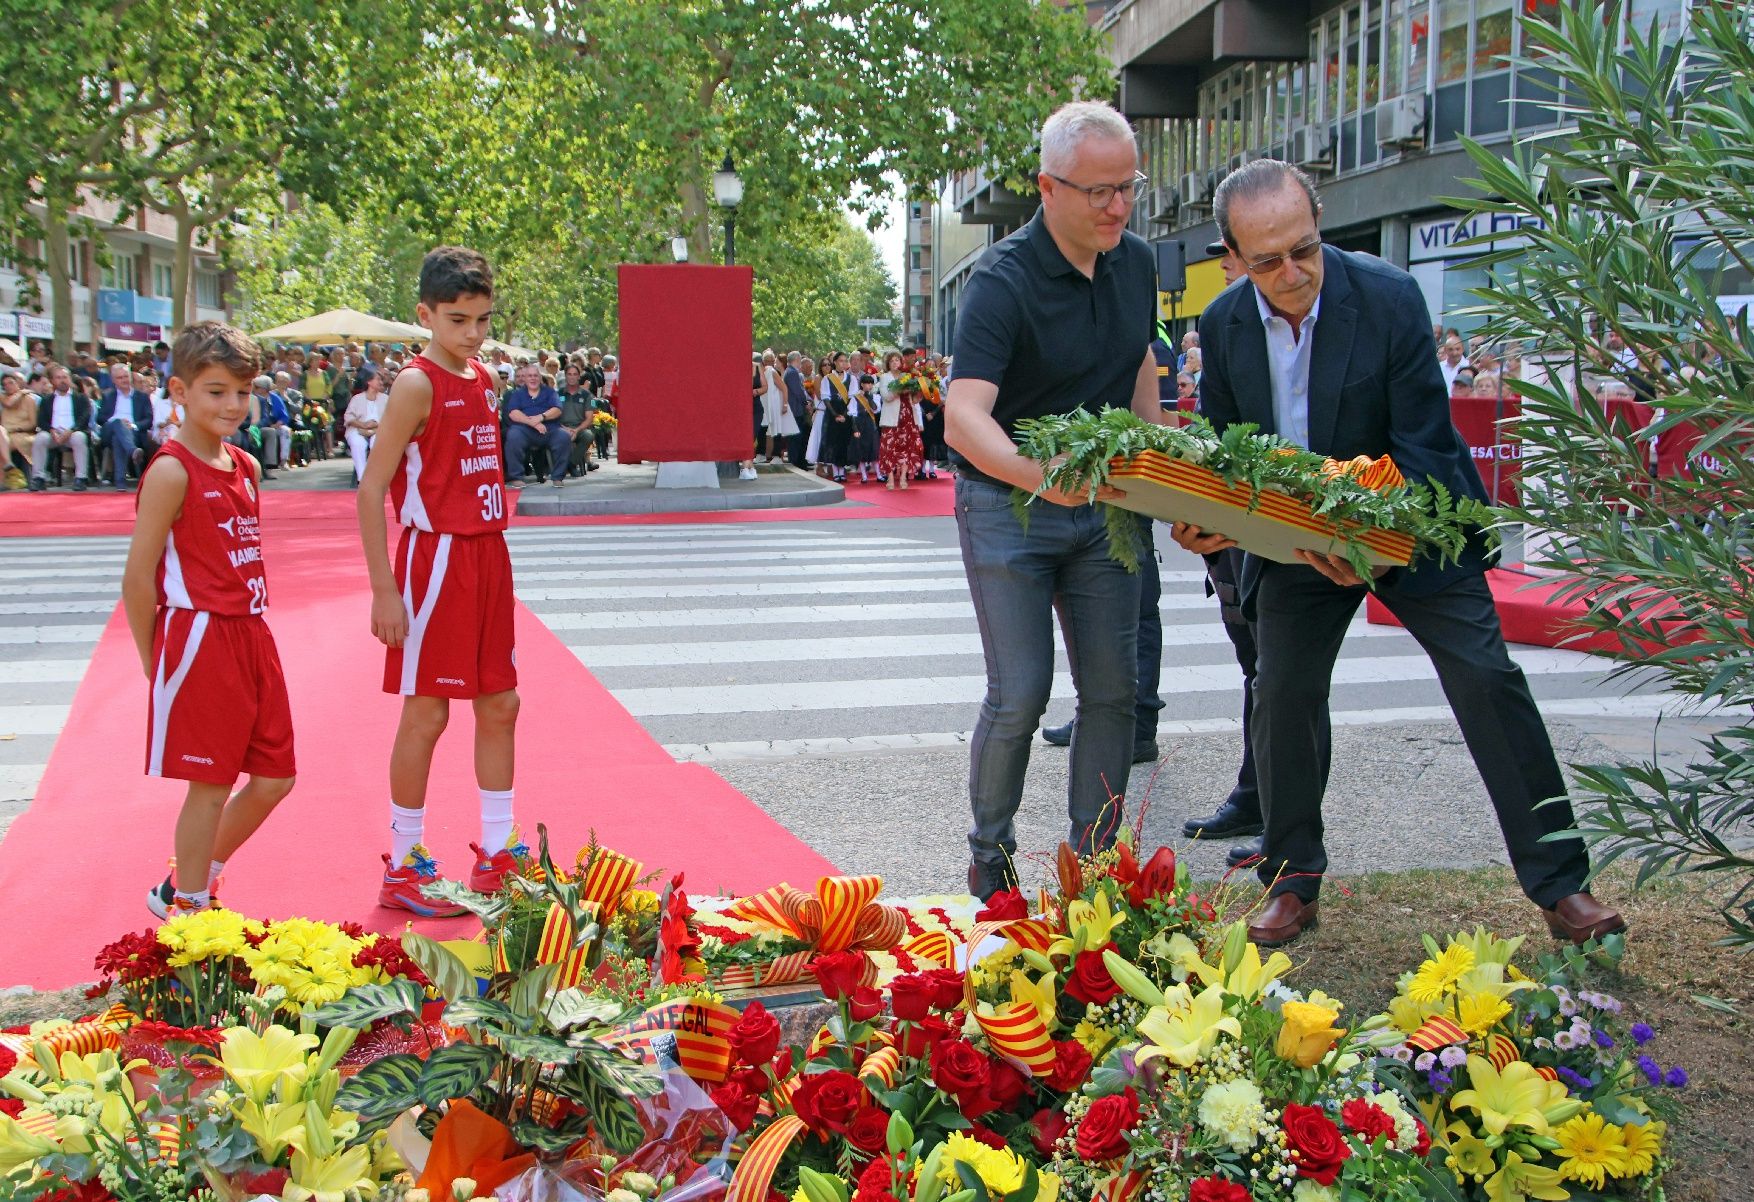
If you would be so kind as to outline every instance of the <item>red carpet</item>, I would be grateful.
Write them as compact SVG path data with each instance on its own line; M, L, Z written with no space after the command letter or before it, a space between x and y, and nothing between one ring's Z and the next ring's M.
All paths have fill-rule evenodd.
M265 546L273 589L270 621L283 659L295 713L300 783L258 835L230 862L224 903L252 915L352 919L378 930L400 929L408 914L375 907L387 817L387 760L400 702L380 691L382 652L368 629L369 594L352 524L329 519L338 503L351 513L352 493L274 493L266 495ZM105 630L33 803L0 843L0 984L61 987L94 979L92 956L100 945L152 922L142 900L147 886L162 877L183 786L142 776L146 688L125 622L118 611ZM703 765L676 764L536 617L519 607L517 637L522 680L517 782L519 820L533 842L538 820L546 824L556 849L569 854L591 837L643 860L650 870L685 871L690 892L753 892L781 880L807 884L834 867ZM471 762L472 720L467 703L457 703L434 763L426 838L449 875L466 875L479 815ZM463 937L473 920L420 922L421 929ZM132 498L51 496L49 503L128 505ZM302 506L314 520L288 520Z

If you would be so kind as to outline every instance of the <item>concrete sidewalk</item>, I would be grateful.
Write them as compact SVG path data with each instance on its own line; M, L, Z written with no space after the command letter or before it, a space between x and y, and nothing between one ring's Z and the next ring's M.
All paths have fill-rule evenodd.
M557 489L545 480L528 482L519 496L517 512L520 516L565 516L707 512L831 505L845 501L845 487L788 466L759 466L753 482L720 476L719 488L654 488L658 465L651 463L628 465L611 462L582 478L569 478Z

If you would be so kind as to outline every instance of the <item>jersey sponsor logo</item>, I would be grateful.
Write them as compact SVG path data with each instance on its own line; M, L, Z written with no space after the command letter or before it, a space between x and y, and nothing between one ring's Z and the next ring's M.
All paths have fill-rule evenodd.
M181 759L185 762L194 763L211 766L216 762L210 757L182 754Z
M223 493L217 490L208 490L203 493L204 499L223 499Z
M434 679L436 684L460 687L466 687L466 682L461 679L450 677L438 677Z
M445 408L461 408L466 406L466 402L461 399L453 399L445 402Z
M241 543L259 542L259 519L250 515L236 515L216 523L219 528Z
M226 532L230 536L235 537L236 533L235 528L236 517L216 523L218 527Z

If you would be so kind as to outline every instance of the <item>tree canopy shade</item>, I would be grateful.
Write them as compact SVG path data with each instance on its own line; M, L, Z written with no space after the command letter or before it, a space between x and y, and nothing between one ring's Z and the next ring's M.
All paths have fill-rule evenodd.
M1588 604L1587 624L1613 637L1619 659L1712 706L1754 703L1754 631L1748 618L1754 527L1754 344L1747 308L1729 317L1717 303L1726 281L1754 271L1754 6L1704 3L1691 6L1685 39L1664 41L1635 25L1617 2L1558 6L1550 23L1531 20L1523 26L1531 63L1559 80L1567 128L1518 148L1507 162L1497 151L1468 143L1481 195L1460 205L1523 214L1524 249L1487 256L1499 281L1479 290L1492 335L1525 343L1547 369L1519 383L1525 463L1523 503L1512 515L1549 536L1548 550L1530 557L1566 576L1569 594ZM1576 796L1580 828L1599 847L1598 865L1628 854L1642 861L1640 879L1659 871L1720 872L1733 883L1724 911L1734 942L1754 947L1754 859L1744 839L1754 814L1754 727L1743 717L1703 744L1685 768L1657 761L1582 767ZM1655 421L1641 429L1614 420L1581 384L1586 372L1621 378L1654 402ZM1636 362L1626 367L1603 349L1609 333L1619 334Z

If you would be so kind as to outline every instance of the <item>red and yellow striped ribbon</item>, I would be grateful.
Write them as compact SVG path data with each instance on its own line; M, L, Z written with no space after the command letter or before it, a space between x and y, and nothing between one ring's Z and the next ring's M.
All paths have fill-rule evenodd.
M906 937L906 919L898 910L875 901L882 888L882 877L872 874L853 877L824 877L819 880L815 897L784 883L733 903L725 912L730 916L767 926L783 934L810 942L818 952L832 952L844 950L890 950Z
M1148 1180L1147 1173L1135 1170L1108 1179L1099 1186L1093 1198L1093 1202L1129 1202L1138 1196Z
M1408 1045L1423 1051L1435 1051L1443 1047L1466 1042L1467 1038L1466 1032L1453 1021L1442 1015L1432 1015L1407 1040Z
M627 893L639 879L643 870L643 863L615 851L599 848L590 858L581 883L581 899L597 904L599 914L614 916Z
M975 1011L976 1019L996 1053L1036 1076L1052 1072L1056 1058L1056 1050L1050 1033L1042 1021L1037 1008L1027 1002L1010 1002L997 1007L990 1017Z
M904 944L901 949L911 957L928 961L940 967L949 967L954 961L954 950L957 944L953 936L946 931L928 931L914 937Z
M1536 1066L1536 1070L1537 1074L1546 1080L1551 1082L1559 1080L1557 1071L1555 1068L1548 1066Z
M14 1034L0 1035L0 1046L5 1046L22 1059L27 1056L37 1043L45 1043L57 1057L66 1052L83 1055L120 1047L120 1034L115 1027L98 1020L93 1020L58 1027L39 1034Z
M562 989L574 987L584 975L589 948L589 944L574 948L575 927L567 909L557 903L551 906L545 919L536 954L537 964L559 964L560 968L553 983L553 988Z
M1510 1063L1520 1059L1520 1053L1515 1043L1507 1036L1495 1032L1488 1042L1488 1059L1500 1072Z
M801 951L776 958L765 965L735 965L725 969L719 978L719 986L725 989L742 989L760 986L790 984L801 980L807 975L811 952Z
M854 942L864 910L875 900L882 888L882 878L872 873L853 877L826 877L819 880L817 897L802 902L799 915L800 925L817 930L815 942L819 951L832 953L846 949Z
M1052 932L1045 921L1037 919L1012 919L979 923L971 929L967 943L972 952L988 937L998 935L1006 937L1025 950L1045 952L1052 941Z
M1325 477L1349 476L1365 487L1377 492L1406 484L1404 478L1391 458L1386 455L1375 459L1362 455L1346 461L1341 461L1330 458L1325 461L1322 471Z
M16 1122L25 1133L40 1139L55 1140L56 1116L46 1111L32 1110L18 1117ZM175 1124L167 1121L160 1121L153 1124L153 1135L162 1159L175 1159L181 1144L180 1132ZM125 1139L129 1145L138 1145L138 1137L130 1133Z
M755 1140L737 1163L725 1202L766 1202L773 1175L786 1151L805 1129L805 1123L795 1115L785 1115L778 1119Z
M625 1025L604 1038L605 1043L635 1052L648 1063L656 1062L650 1047L651 1036L666 1030L675 1034L681 1067L688 1076L699 1083L720 1084L729 1074L731 1055L728 1032L741 1018L741 1012L731 1006L705 998L679 998L654 1005Z
M94 1020L95 1021L118 1030L128 1028L140 1019L122 1003L114 1003Z
M893 1087L900 1064L900 1054L894 1047L885 1047L866 1058L859 1068L858 1075L861 1079L875 1079L881 1082L884 1088Z

